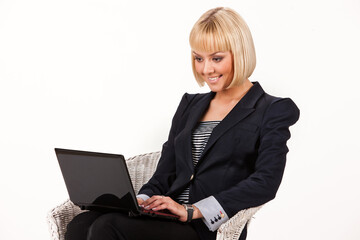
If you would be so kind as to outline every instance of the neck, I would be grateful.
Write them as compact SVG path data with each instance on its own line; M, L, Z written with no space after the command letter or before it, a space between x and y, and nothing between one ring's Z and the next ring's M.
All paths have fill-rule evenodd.
M232 87L221 91L216 93L215 99L222 101L229 101L227 102L236 101L240 101L243 96L248 92L253 85L247 78L241 85Z

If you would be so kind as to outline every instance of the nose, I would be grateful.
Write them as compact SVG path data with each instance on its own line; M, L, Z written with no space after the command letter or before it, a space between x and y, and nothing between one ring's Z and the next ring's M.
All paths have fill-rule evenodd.
M211 62L206 60L204 62L203 74L205 75L210 74L214 72L214 68Z

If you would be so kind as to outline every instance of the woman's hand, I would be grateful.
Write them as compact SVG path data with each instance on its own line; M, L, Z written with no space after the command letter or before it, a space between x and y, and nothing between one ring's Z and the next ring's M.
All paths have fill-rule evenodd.
M178 221L185 222L186 222L187 218L187 212L184 207L180 204L171 199L170 197L155 195L140 204L141 205L146 209L156 211L167 209L168 210L173 214L174 214L180 217Z
M145 201L141 198L137 198L138 205L143 205L141 204Z

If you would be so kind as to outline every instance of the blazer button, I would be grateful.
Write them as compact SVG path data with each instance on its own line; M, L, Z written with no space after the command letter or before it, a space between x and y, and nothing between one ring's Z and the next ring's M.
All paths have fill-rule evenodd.
M190 180L190 181L193 180L194 175L191 175Z

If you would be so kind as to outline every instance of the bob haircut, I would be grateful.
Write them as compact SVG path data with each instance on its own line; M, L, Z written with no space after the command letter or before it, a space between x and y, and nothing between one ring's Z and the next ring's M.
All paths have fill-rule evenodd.
M249 29L246 23L240 15L235 11L231 9L222 7L219 7L206 11L195 24L191 30L189 40L192 51L212 52L210 53L221 51L223 52L230 51L233 58L233 68L234 76L228 88L240 85L244 82L244 80L250 77L254 70L256 65L256 55L253 40ZM195 67L195 60L192 55L192 67L195 78L200 86L204 86L204 81L199 73L197 73Z

